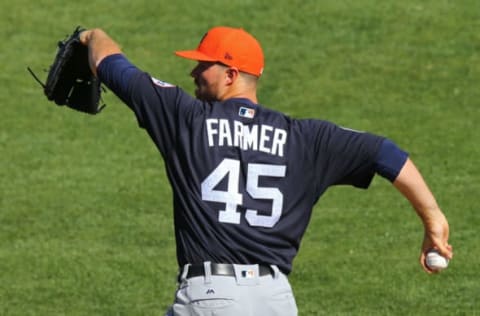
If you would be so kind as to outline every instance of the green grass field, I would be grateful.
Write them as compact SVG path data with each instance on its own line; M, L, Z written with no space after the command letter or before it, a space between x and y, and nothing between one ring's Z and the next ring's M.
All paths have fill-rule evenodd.
M480 315L480 241L477 235L480 223L479 197L480 115L480 2L476 0L383 1L379 0L273 1L254 0L166 1L99 1L19 0L0 3L1 50L0 119L0 315L162 315L174 297L176 265L170 190L163 167L163 161L146 134L138 127L133 114L110 92L103 96L108 107L99 116L87 116L45 101L40 87L25 70L30 65L43 79L55 53L57 42L79 25L106 29L121 45L132 61L155 76L193 91L192 79L187 76L194 63L174 57L173 50L194 47L207 28L220 24L244 27L262 42L267 60L259 92L260 103L298 118L315 117L390 137L409 153L425 177L450 222L455 258L445 272L431 277L422 271L417 261L423 233L421 223L409 205L388 182L378 176L367 191L345 187L331 188L318 204L290 277L301 315Z

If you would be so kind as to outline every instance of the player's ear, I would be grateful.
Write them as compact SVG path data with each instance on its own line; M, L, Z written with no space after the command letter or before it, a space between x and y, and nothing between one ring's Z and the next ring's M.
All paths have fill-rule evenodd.
M234 67L228 67L226 70L225 74L226 76L227 84L232 84L235 82L239 75L239 71L238 68Z

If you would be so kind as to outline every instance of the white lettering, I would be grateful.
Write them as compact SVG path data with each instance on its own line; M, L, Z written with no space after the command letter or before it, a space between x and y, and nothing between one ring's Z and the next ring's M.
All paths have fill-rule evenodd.
M233 120L233 127L228 119L219 119L211 118L206 120L206 127L209 147L218 146L225 146L236 147L245 150L250 150L259 151L283 157L288 135L286 130L281 129L265 124L259 125L255 124L251 125L243 125L242 122Z
M270 135L273 129L273 127L267 125L263 125L261 126L260 141L260 145L259 150L263 152L270 153L270 148L266 147L267 145L266 143L270 141Z
M224 146L224 141L226 141L226 145L228 146L232 146L232 141L230 127L228 120L224 119L220 119L219 122L219 146Z
M213 140L214 135L218 134L218 130L216 129L214 129L213 124L218 125L218 120L216 119L207 119L206 122L207 129L208 141L209 147L213 147L214 145L214 138Z
M251 149L253 150L257 150L258 148L258 125L252 125L250 130L248 126L244 124L243 131L243 145L242 149L245 150Z
M238 121L234 121L234 145L232 146L237 147L241 147L243 143L243 125L242 123Z
M285 130L279 129L275 129L274 134L274 135L271 154L276 155L278 154L282 158L284 154L283 150L286 143L287 137L287 133Z

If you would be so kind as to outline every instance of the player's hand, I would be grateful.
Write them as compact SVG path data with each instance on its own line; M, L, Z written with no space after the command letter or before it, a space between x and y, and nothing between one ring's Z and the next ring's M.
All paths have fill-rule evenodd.
M87 46L88 45L89 37L90 39L90 34L92 30L83 30L79 35L79 39L82 44Z
M81 43L89 48L89 55L90 67L93 73L96 75L96 69L102 60L109 55L118 54L122 53L120 46L106 33L102 29L96 28L92 28L84 31L80 33L79 38Z
M444 257L450 260L453 258L453 247L448 243L449 233L449 226L447 221L445 217L439 209L435 216L428 221L424 223L425 227L425 233L422 248L421 254L419 259L420 263L424 270L428 273L437 273L438 271L431 270L426 264L425 258L427 254L430 250L435 249Z

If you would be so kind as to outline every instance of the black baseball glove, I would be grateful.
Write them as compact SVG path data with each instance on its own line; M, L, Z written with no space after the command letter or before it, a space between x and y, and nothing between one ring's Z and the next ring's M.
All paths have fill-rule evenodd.
M70 108L90 114L97 114L103 109L105 105L100 106L102 91L105 91L97 77L91 71L89 65L88 48L80 42L79 35L84 29L77 27L72 34L68 36L62 41L58 41L58 49L53 62L48 71L46 83L42 83L29 67L26 68L41 85L48 100L55 102L59 106L65 105Z

